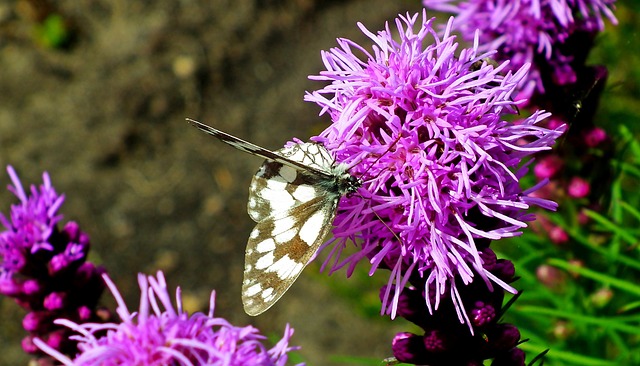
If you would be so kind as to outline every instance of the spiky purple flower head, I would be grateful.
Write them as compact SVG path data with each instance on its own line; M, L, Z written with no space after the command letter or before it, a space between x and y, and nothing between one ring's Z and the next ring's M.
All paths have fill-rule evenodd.
M338 161L350 165L350 174L362 178L364 184L357 194L343 198L335 221L333 248L325 264L335 270L348 264L350 274L358 261L366 257L372 265L371 272L379 268L391 268L390 282L402 288L414 271L425 278L429 310L437 306L446 290L459 310L463 306L455 283L470 284L477 275L490 287L492 281L511 291L515 290L483 268L483 262L478 250L493 240L518 235L532 217L525 212L532 204L554 210L555 203L528 196L536 187L525 191L519 186L519 179L527 172L522 160L535 152L549 149L564 128L551 130L535 125L550 114L538 111L518 124L506 121L506 115L518 113L512 96L519 82L526 76L527 66L505 74L506 62L496 67L485 61L493 52L478 53L478 38L471 48L460 48L451 31L451 20L442 36L432 29L433 21L423 11L421 22L418 14L401 16L396 21L399 40L395 40L388 23L385 30L374 34L359 23L360 28L374 43L372 52L348 39L338 39L339 46L321 54L327 70L310 79L332 82L324 88L307 94L305 100L318 103L334 122L315 139L332 151ZM383 299L383 309L395 315L398 298L388 292ZM346 258L340 258L348 238L359 244L361 250ZM458 311L459 319L468 323L463 311Z
M542 69L549 69L554 84L563 85L576 82L581 67L596 33L604 29L604 17L608 18L613 24L618 24L613 12L615 0L522 0L518 1L498 0L423 0L423 5L427 8L456 14L456 28L467 41L472 41L476 30L480 30L480 41L484 50L494 49L499 51L495 58L500 61L511 60L510 70L516 70L528 63L533 65L529 77L521 82L522 96L529 98L534 92L544 93Z
M47 173L43 173L43 184L38 187L32 185L29 194L24 189L14 169L10 166L6 168L14 185L7 188L17 196L20 202L11 206L9 218L0 213L0 221L7 229L0 233L0 294L11 297L28 312L23 321L23 326L29 334L22 342L23 348L27 353L41 355L40 350L32 343L34 336L43 339L52 347L63 352L75 352L75 342L69 341L66 336L70 332L52 322L57 318L64 317L78 322L91 321L98 322L106 314L98 315L97 302L104 288L101 275L105 271L86 260L90 246L89 236L81 230L77 223L69 222L60 230L57 225L63 216L57 212L64 201L64 196L57 194Z
M60 320L56 322L78 332L72 338L78 341L80 353L71 359L54 350L39 340L35 340L36 344L63 364L71 366L115 366L134 365L157 366L165 365L188 366L206 365L213 366L235 366L248 365L271 366L284 366L288 358L288 352L298 348L287 345L294 330L287 325L282 339L271 350L262 344L265 339L255 327L235 327L223 318L214 317L215 301L215 291L211 295L209 314L197 313L190 315L182 309L180 289L176 289L176 307L172 303L163 273L158 272L156 277L138 274L141 296L139 310L134 313L130 312L113 282L105 274L104 279L118 304L117 312L123 322L117 323L93 324L89 323L79 324L66 320Z

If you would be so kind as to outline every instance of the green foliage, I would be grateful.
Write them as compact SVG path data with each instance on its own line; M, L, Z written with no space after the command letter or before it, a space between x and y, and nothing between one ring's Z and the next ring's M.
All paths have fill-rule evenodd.
M530 339L520 347L528 353L528 359L549 348L544 365L640 365L640 234L640 110L637 106L640 95L640 54L629 51L640 33L640 23L632 21L638 15L623 2L616 13L620 23L617 27L611 26L598 38L591 58L591 64L604 64L610 72L608 82L601 99L595 124L606 130L612 139L615 153L609 157L605 154L600 157L610 168L611 176L591 176L591 182L607 182L602 199L604 206L592 205L580 200L564 198L556 199L560 205L558 212L544 215L551 223L563 229L571 237L567 243L553 245L543 230L536 232L528 231L521 237L494 244L500 255L514 261L519 279L515 284L524 293L505 316L505 320L518 326L523 337Z
M48 48L57 49L64 48L70 42L71 34L70 30L69 30L64 18L60 14L52 13L46 17L42 23L36 24L34 30L36 39L39 43Z

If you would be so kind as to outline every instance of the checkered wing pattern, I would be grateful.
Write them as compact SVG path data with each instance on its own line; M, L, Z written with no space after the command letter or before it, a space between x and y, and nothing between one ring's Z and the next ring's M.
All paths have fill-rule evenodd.
M195 127L240 150L266 159L252 180L247 208L250 216L257 224L249 236L245 256L245 266L242 296L245 311L250 315L258 315L272 306L292 285L314 255L331 230L340 196L356 191L363 184L359 179L349 175L345 166L337 165L328 150L322 145L315 143L298 143L274 152L261 147L191 119L186 119Z
M333 190L328 190L323 177L289 167L278 162L266 160L252 180L249 194L248 213L257 224L250 235L245 256L245 268L242 295L245 311L250 315L258 315L273 305L290 287L316 252L330 231L341 194ZM321 145L307 143L295 145L277 152L283 156L300 161L324 170L332 166L331 156Z

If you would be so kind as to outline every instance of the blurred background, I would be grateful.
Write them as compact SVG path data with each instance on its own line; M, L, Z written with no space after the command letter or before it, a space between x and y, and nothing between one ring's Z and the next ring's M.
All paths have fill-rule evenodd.
M335 46L337 36L365 41L355 22L362 22L375 32L399 13L419 11L420 1L204 0L155 0L151 1L103 0L56 1L50 0L1 1L0 11L0 187L10 183L4 167L14 165L24 185L40 184L42 171L48 171L58 192L66 194L63 222L74 219L92 238L91 260L105 266L133 310L137 308L139 293L135 274L164 271L171 288L180 284L188 310L206 310L211 289L217 290L216 313L239 325L254 324L266 334L281 337L287 321L296 329L292 344L303 346L302 357L312 365L343 364L330 355L349 355L381 359L391 356L390 341L399 328L383 317L363 313L362 307L329 289L327 282L339 285L346 279L343 271L330 277L318 273L319 264L311 265L284 298L266 313L253 319L243 313L240 295L245 244L253 224L245 211L249 182L262 161L227 146L189 126L184 117L192 117L273 150L295 137L305 140L328 125L328 118L318 118L319 108L303 101L304 92L323 86L306 78L322 69L320 51ZM26 365L29 358L21 351L20 341L26 334L20 326L24 312L8 298L0 298L0 365ZM16 198L3 189L0 195L1 210L6 213ZM378 287L368 284L358 296L366 292L379 312Z
M277 149L294 137L304 140L325 128L329 122L316 105L303 102L303 93L323 86L306 78L323 69L319 51L334 47L339 36L370 45L355 23L362 22L374 33L400 13L420 11L420 0L234 0L147 0L137 1L115 0L0 0L0 187L10 183L3 167L13 164L25 186L42 183L42 171L48 171L58 192L66 194L63 222L75 220L92 239L91 260L104 266L133 310L137 308L139 295L136 274L164 271L171 289L181 285L186 309L192 311L207 310L210 290L217 291L216 313L237 325L253 324L269 337L280 338L287 322L296 329L291 344L303 346L298 355L310 365L378 364L391 355L391 340L398 331L412 331L411 325L379 316L378 288L387 281L387 272L368 279L366 262L348 282L343 271L330 276L318 272L321 259L310 265L286 295L269 311L253 319L243 312L240 295L246 241L253 224L246 212L247 186L262 160L237 151L187 125L185 117L193 118L270 149ZM640 74L638 2L618 1L618 28L608 24L591 56L592 64L606 64L611 73L600 104L599 123L612 132L624 123L638 137ZM21 351L20 341L26 334L20 324L25 312L4 296L0 300L0 365L27 365L29 358ZM6 212L17 199L5 190L0 190L0 211ZM527 251L524 241L505 244ZM112 305L111 296L105 293L105 304Z

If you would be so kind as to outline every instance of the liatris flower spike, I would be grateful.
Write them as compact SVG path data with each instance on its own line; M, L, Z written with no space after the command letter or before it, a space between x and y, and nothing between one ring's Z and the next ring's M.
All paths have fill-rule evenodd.
M214 317L215 301L215 291L211 295L209 314L197 313L190 315L183 310L179 287L176 291L176 307L172 304L163 273L158 272L156 277L142 275L138 276L141 293L139 310L135 313L130 312L113 282L105 274L104 278L118 304L117 312L121 319L122 323L92 324L88 323L80 324L67 320L58 320L57 323L77 332L72 338L78 341L79 354L73 359L66 357L38 339L34 340L37 345L64 365L73 366L115 366L134 365L157 366L165 365L188 366L206 365L211 366L236 366L247 365L270 366L285 366L289 352L298 348L287 345L294 330L287 325L283 337L271 350L263 345L264 338L257 329L250 326L238 327L232 325L224 319Z
M64 353L75 353L75 342L66 339L70 332L66 328L55 325L52 320L62 317L78 322L97 322L101 319L96 308L97 302L104 288L101 274L105 271L86 260L90 245L88 235L81 231L77 223L69 221L61 231L57 225L63 217L57 213L64 200L64 196L57 194L47 173L43 173L43 184L38 188L31 186L30 195L25 191L14 169L10 165L7 169L13 183L8 189L19 198L20 202L12 206L9 217L0 214L0 221L7 229L0 234L0 293L13 298L28 311L23 321L23 326L30 333L21 343L27 354L44 355L33 343L34 336L42 339L52 348ZM108 317L107 312L99 312L104 317Z
M531 73L521 84L523 96L529 98L534 92L544 93L542 69L547 69L551 72L554 86L575 83L596 34L604 29L604 18L617 25L617 21L613 13L615 0L552 0L546 1L532 0L510 1L480 0L423 0L423 5L427 8L456 14L456 28L467 41L472 41L475 30L480 30L480 39L483 49L494 49L500 52L495 56L499 61L510 60L509 70L516 70L528 63L533 64Z
M493 282L515 294L515 289L485 269L479 252L478 240L489 241L518 235L533 217L526 211L533 205L555 210L554 202L529 196L542 184L524 191L518 181L527 171L524 159L537 152L550 149L564 129L563 125L553 130L537 126L550 114L538 111L518 124L507 122L506 117L517 113L517 103L511 99L518 84L526 77L528 65L504 74L507 62L494 67L487 59L493 56L493 52L478 53L478 34L472 48L461 48L451 33L452 20L440 36L432 28L433 21L423 11L421 22L418 14L401 16L396 21L400 41L395 40L388 25L385 30L374 34L360 24L360 28L374 43L373 52L347 39L338 39L339 46L321 54L327 70L310 79L331 82L326 87L306 95L305 99L319 104L323 113L329 113L333 123L315 139L332 152L338 161L350 165L349 173L364 181L357 194L342 198L335 222L334 239L325 245L333 245L324 266L330 266L332 271L347 265L349 275L359 260L369 258L372 273L379 267L391 269L390 283L402 289L415 271L425 279L429 311L437 307L445 290L456 305L460 321L469 324L458 289L459 284L470 284L477 276L491 288ZM383 299L383 310L395 315L399 295L388 292ZM360 251L346 258L340 256L350 238L360 246Z
M397 314L416 324L425 331L421 334L403 332L396 335L393 341L392 348L395 358L404 363L436 366L443 365L483 365L485 360L494 359L492 365L524 366L525 353L517 347L520 341L520 333L514 325L498 322L506 309L502 307L505 292L501 289L491 290L482 282L475 282L466 286L461 286L460 294L476 334L465 332L464 325L456 323L456 311L450 302L441 307L435 314L429 314L426 305L424 278L414 277L410 280L412 286L401 289ZM491 249L487 248L481 252L486 269L506 283L513 281L514 275L514 267L512 262L506 260L498 259ZM387 289L382 289L381 296L385 293Z

